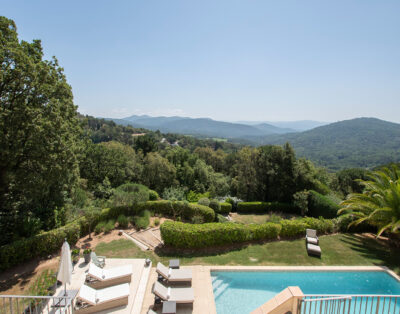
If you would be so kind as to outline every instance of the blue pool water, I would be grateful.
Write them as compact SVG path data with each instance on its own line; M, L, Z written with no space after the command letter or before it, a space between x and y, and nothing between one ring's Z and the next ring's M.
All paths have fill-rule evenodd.
M239 314L249 313L263 304L280 292L289 286L299 286L304 294L361 294L400 295L400 283L394 278L386 272L305 272L288 271L288 272L211 272L215 302L218 314Z

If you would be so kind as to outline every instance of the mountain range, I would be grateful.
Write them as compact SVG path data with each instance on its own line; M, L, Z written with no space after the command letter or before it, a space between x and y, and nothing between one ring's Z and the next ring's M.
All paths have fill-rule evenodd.
M153 117L145 115L134 115L132 116L120 119L110 119L119 124L126 125L131 125L137 128L144 128L152 130L159 130L165 133L178 133L182 134L206 137L215 137L231 139L236 138L243 138L269 135L274 134L282 134L296 132L299 130L288 127L279 127L266 122L262 122L251 124L248 122L241 123L218 121L208 118L192 118L175 116L171 117Z
M252 121L229 122L217 121L207 118L167 117L132 116L122 119L109 119L119 124L154 130L158 130L162 132L177 133L202 137L221 138L226 138L233 142L254 145L264 145L268 144L279 145L289 142L294 148L298 156L307 158L332 170L354 167L370 168L387 163L400 161L400 124L394 123L373 118L359 118L327 124L323 122L313 121L307 121L279 122L274 125L260 121L256 122Z

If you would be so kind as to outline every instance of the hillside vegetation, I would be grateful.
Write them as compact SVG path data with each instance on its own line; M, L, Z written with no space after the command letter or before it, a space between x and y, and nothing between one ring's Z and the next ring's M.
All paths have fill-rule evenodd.
M292 145L298 155L312 160L320 165L333 170L337 170L347 168L372 168L375 166L400 161L400 124L393 123L373 118L358 118L356 119L342 121L319 127L305 132L271 136L260 138L247 138L260 145L270 144L277 145L281 145L288 142Z

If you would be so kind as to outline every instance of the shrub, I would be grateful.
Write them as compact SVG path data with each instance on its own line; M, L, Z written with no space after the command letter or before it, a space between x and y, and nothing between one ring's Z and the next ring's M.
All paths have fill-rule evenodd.
M159 218L155 218L154 220L154 224L155 226L159 226L160 224L160 219Z
M308 215L314 217L319 217L321 216L325 218L332 218L337 217L337 211L338 211L340 207L335 203L331 200L323 195L315 191L311 190L309 193L308 204Z
M224 202L222 203L220 203L220 209L219 213L221 214L225 214L225 215L229 214L232 210L232 205L230 203Z
M151 214L150 211L146 210L142 211L139 216L135 216L134 219L134 225L139 229L145 229L149 226L150 222L150 218Z
M127 228L129 223L129 221L127 217L124 215L122 214L118 216L117 220L119 228Z
M191 222L194 224L200 224L204 223L204 220L202 216L196 215L192 217Z
M294 205L285 203L273 202L240 202L237 206L237 212L246 214L247 213L266 213L270 211L275 212L297 213L299 211L298 210Z
M108 233L112 231L115 227L115 220L112 220L112 219L108 221L104 226L104 233Z
M159 196L157 192L153 190L149 190L149 199L150 201L154 201L159 199Z
M288 237L305 236L306 228L307 230L308 225L300 220L281 220L280 223L282 227L280 234L281 237Z
M200 199L199 198L198 203L199 205L208 206L210 205L210 200L208 198L204 197Z
M229 221L227 218L220 214L218 214L217 217L217 221L221 223L224 223Z
M193 216L198 215L203 217L204 222L210 222L214 221L215 217L215 213L211 208L197 204L193 204L186 202L177 201L173 202L165 200L160 201L150 201L140 204L136 205L136 210L139 211L147 209L156 214L159 214L163 216L171 216L177 219L179 218L191 221Z
M224 245L255 240L277 239L281 226L278 224L269 223L260 225L246 225L231 223L215 223L197 224L195 225L178 222L166 221L160 228L162 237L166 245L181 248L200 248L214 246Z
M282 217L278 215L271 213L267 219L267 222L281 223L280 222L282 219Z
M192 202L198 202L201 198L206 197L204 198L209 198L210 194L209 192L203 193L198 193L194 191L190 190L187 194L186 197L187 201Z
M115 189L113 194L107 202L108 206L112 207L121 206L131 205L136 203L148 201L149 199L149 190L146 186L138 184L131 183L127 183L120 186Z
M221 206L218 200L214 199L210 201L209 206L209 207L213 209L215 213L219 213L221 208Z
M83 229L89 229L83 217L62 227L46 232L41 233L29 238L18 240L14 242L0 247L0 270L4 270L8 268L38 257L46 257L55 252L60 250L65 238L71 244L75 244L81 235L81 222Z
M185 196L185 189L182 187L169 187L165 189L162 194L163 199L165 199L173 201L182 201L186 199Z
M94 230L95 234L101 234L99 233L104 232L106 223L105 221L103 221L99 222L95 227Z

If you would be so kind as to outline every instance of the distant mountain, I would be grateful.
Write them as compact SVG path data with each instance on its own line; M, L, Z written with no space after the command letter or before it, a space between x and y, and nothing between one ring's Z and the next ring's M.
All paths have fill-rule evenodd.
M248 137L248 139L259 145L270 144L283 144L287 141L295 148L296 154L310 159L333 170L352 167L359 167L368 168L387 163L400 161L400 124L388 122L374 118L358 118L338 122L315 128L311 130L303 132L280 135L272 135L264 137Z
M314 128L317 127L329 124L328 122L324 122L309 120L300 120L296 121L239 121L236 123L240 123L250 125L255 125L264 123L283 129L291 130L291 132L296 132L309 130Z
M294 132L294 130L285 128L281 128L264 123L254 125L250 125L218 121L207 118L169 117L151 117L146 115L140 116L134 115L129 117L121 119L108 119L122 125L131 125L137 128L146 128L152 130L159 130L165 133L177 133L191 135L211 137L226 138L230 139L235 138L260 137L272 134L282 134L290 132Z

